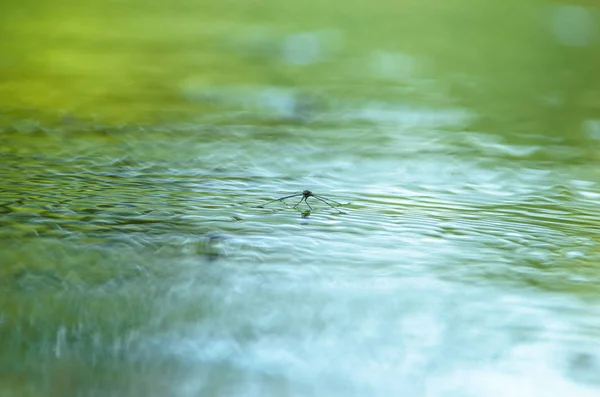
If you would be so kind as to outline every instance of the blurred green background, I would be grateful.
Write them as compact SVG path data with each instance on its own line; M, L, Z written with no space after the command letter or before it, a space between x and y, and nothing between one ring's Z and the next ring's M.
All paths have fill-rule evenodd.
M23 108L64 113L80 118L96 117L107 123L151 121L199 117L223 106L238 107L244 93L233 89L261 86L294 87L338 100L357 101L398 100L435 107L455 104L472 110L486 129L510 129L580 138L584 121L599 117L600 98L597 75L599 63L597 13L594 2L484 1L471 0L380 1L319 2L178 1L36 2L4 2L1 22L0 105L8 115Z

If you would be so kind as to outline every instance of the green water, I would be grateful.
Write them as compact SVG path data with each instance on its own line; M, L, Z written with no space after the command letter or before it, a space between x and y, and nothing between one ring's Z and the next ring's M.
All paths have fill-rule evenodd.
M448 1L254 2L128 1L78 4L67 0L60 2L9 2L0 17L0 284L0 396L515 396L597 396L600 391L600 154L599 10L576 3ZM300 196L260 208L265 202L306 189L343 204L334 209L313 198L295 208Z

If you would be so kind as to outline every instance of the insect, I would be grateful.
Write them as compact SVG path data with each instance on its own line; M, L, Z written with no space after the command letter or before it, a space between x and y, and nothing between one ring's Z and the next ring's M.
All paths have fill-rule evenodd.
M270 201L262 205L258 206L260 208L276 201L282 201L289 198L295 197L302 196L300 200L292 207L295 208L304 201L311 211L314 210L307 201L310 196L326 204L339 212L342 212L335 207L332 203L336 205L343 205L340 203L335 201L313 193L309 190L304 190L303 192L290 195L278 198Z

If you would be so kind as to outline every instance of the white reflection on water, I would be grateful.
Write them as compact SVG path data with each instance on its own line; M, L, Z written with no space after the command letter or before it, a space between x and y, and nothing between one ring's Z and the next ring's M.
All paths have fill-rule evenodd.
M371 270L361 267L356 271L339 266L331 268L324 264L291 270L283 265L274 270L239 272L228 280L236 289L216 292L212 298L216 315L209 320L163 336L148 347L156 359L156 350L166 357L175 357L190 370L189 381L183 382L179 396L203 395L211 391L221 395L251 396L279 394L282 387L289 396L314 395L333 396L342 395L481 396L559 396L566 395L597 396L597 381L577 382L570 378L566 368L570 355L561 339L578 334L577 326L569 324L574 319L582 320L581 313L565 313L548 317L549 312L573 306L566 298L548 296L546 305L532 305L530 300L539 296L508 288L495 289L482 285L462 285L459 292L456 285L426 277L410 277L410 268L401 275L373 276ZM421 264L440 257L435 249ZM584 371L589 375L599 367L592 362ZM590 340L590 348L599 347Z

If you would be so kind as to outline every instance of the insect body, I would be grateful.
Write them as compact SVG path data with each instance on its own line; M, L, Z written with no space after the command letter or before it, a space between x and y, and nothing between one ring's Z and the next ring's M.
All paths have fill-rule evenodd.
M308 198L312 197L324 203L340 212L335 206L330 203L337 205L343 205L335 201L313 193L309 190L304 190L303 192L290 195L278 198L270 201L258 207L262 207L276 201L282 201L289 198L301 196L300 200L292 207L295 208L304 201L312 212L313 209L308 202Z

